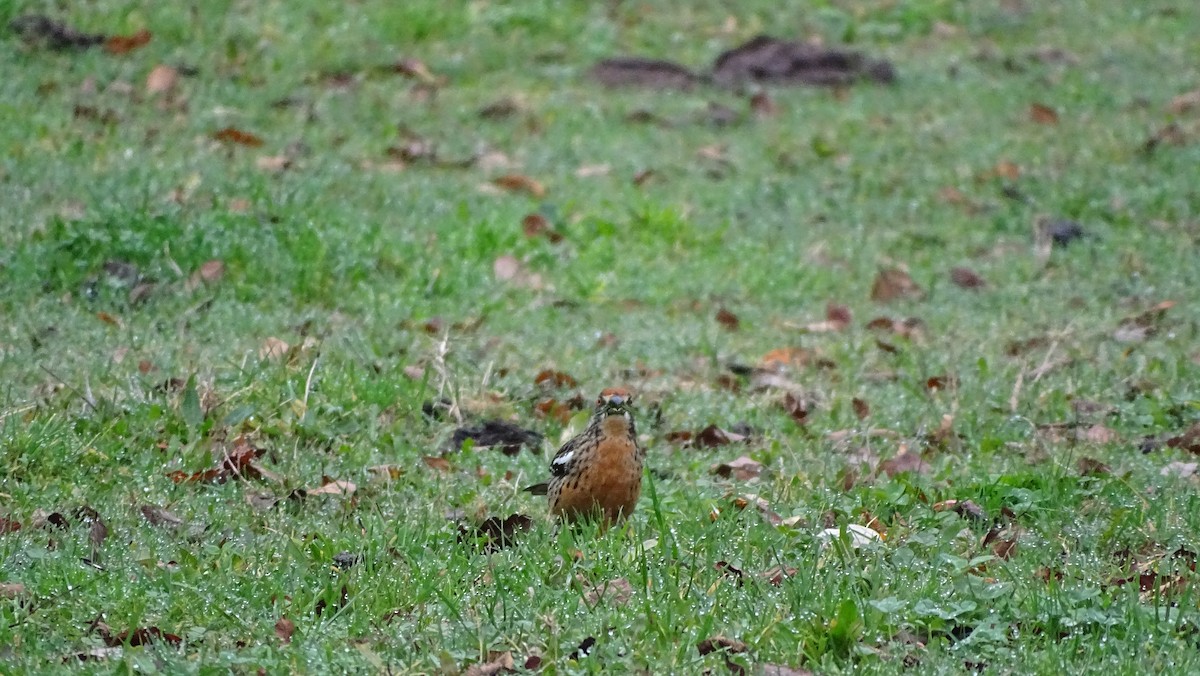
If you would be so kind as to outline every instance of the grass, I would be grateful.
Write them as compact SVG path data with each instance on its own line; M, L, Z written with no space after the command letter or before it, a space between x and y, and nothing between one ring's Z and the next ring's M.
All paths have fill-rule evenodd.
M0 21L44 11L89 32L154 34L150 44L126 55L29 49L9 33L0 42L0 204L0 514L22 526L0 536L0 582L24 586L0 598L0 670L329 671L457 672L509 651L518 670L534 655L544 671L685 673L776 664L820 672L1195 672L1200 614L1187 554L1200 547L1197 480L1163 471L1191 454L1163 445L1141 454L1143 437L1170 438L1200 420L1196 311L1200 297L1197 113L1167 113L1172 97L1196 88L1200 10L1163 0L1128 8L1096 0L1005 6L982 2L670 3L357 3L204 3L190 10L104 0L71 10L28 1L0 6ZM627 52L674 59L693 67L760 31L852 44L898 64L897 86L769 90L779 114L720 128L702 121L709 101L746 110L734 92L597 91L583 75L595 59ZM547 456L572 425L536 415L535 404L621 382L637 389L650 461L647 491L629 528L604 534L555 529L541 501L518 490L545 477ZM421 460L442 453L457 421L422 414L423 404L453 396L471 421L500 416L547 434L546 447L512 456L470 446L447 453L448 472ZM760 390L728 369L786 347L811 349L828 363L787 374L816 405L803 427L781 410L781 389ZM279 480L176 483L167 474L201 472L241 434L266 453L258 461ZM459 526L515 512L534 517L515 545L492 553L460 539ZM667 433L741 423L756 431L747 445L681 450ZM926 296L881 304L870 299L879 268L905 265ZM81 665L77 655L107 646L101 623L117 634L153 626L182 640L123 648ZM1038 217L1075 219L1091 236L1043 254L1032 235ZM485 157L466 170L419 159L392 171L387 150L416 138L436 145L438 160ZM825 525L870 524L887 532L884 541L857 550L818 542ZM892 458L902 446L924 455L922 471L853 477L857 462ZM1175 302L1143 340L1116 340L1122 321L1168 299ZM174 98L145 94L146 73L160 63L185 70ZM521 173L546 185L544 198L483 188L502 173ZM711 466L747 454L765 466L748 484L713 475ZM416 57L444 82L433 95L389 66ZM911 339L864 328L875 317L920 318L924 329ZM497 281L493 262L513 254L542 287ZM834 301L854 317L845 332L805 332ZM288 498L326 478L355 483L354 494ZM521 219L541 212L565 239L526 238ZM231 126L263 138L261 149L218 143L212 133ZM546 367L567 371L580 385L547 392L533 380ZM696 644L717 634L744 642L745 652L700 654ZM1147 138L1176 121L1186 142L1142 152ZM481 120L478 109L507 96L520 104L514 117ZM952 267L968 266L989 283L977 292L950 283ZM934 505L971 499L986 515L979 522ZM629 582L628 598L587 596L613 579ZM640 109L680 122L669 128L628 121ZM293 164L281 173L258 168L257 159L288 154ZM183 523L154 525L141 509L165 507ZM1034 102L1057 110L1057 125L1030 122ZM1119 580L1153 572L1162 595ZM786 526L736 499L758 494ZM1079 438L1045 426L1066 421L1094 431ZM284 358L260 356L271 337L289 344ZM723 306L741 320L732 332L713 318ZM225 265L218 280L195 276L212 259ZM1067 61L1029 56L1045 46L1066 50ZM1108 471L1080 473L1081 457L1107 464ZM1018 177L997 177L1001 161L1019 166ZM928 391L933 376L952 377L954 386ZM948 415L953 434L928 444ZM56 512L66 528L37 525Z

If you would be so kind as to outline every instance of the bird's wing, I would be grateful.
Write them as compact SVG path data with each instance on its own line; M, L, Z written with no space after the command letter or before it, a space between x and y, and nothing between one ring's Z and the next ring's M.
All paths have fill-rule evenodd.
M584 440L584 435L579 435L566 442L557 452L551 462L550 469L552 476L561 477L567 475L577 450L582 444Z

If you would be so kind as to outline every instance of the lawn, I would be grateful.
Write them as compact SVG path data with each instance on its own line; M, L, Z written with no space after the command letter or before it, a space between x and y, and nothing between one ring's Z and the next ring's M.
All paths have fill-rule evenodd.
M0 25L34 13L97 37L98 44L21 21L0 33L0 615L0 671L520 673L1186 673L1200 671L1200 476L1200 42L1200 6L1179 0L715 2L357 2L55 3L18 0L0 5ZM550 454L586 422L591 400L609 384L634 389L648 466L637 514L620 529L559 528L525 486L546 479ZM603 88L589 73L600 59L632 55L671 60L697 72L757 34L857 50L895 66L894 83ZM462 430L499 419L542 436L517 449L462 440Z

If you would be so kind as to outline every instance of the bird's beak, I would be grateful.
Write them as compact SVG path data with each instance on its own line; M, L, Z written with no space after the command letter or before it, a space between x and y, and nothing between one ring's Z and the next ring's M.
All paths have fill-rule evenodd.
M614 408L618 408L623 406L626 402L626 400L623 396L614 394L609 397L606 402L609 407Z

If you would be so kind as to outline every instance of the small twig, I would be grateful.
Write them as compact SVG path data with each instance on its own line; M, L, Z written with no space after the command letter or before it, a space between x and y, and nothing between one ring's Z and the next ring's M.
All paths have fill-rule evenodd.
M434 359L434 367L439 376L438 393L439 398L448 396L451 403L449 412L459 424L463 424L463 417L454 388L449 386L449 375L445 359L449 349L448 338L449 334L448 330L438 343Z
M1024 370L1019 371L1011 394L1009 400L1010 412L1016 414L1019 407L1019 402L1021 390L1024 382Z
M306 379L303 400L304 409L307 413L308 407L308 403L313 376L319 362L319 354L313 361Z
M57 380L59 384L67 388L78 397L95 412L99 413L98 408L94 401L69 384L52 371L40 363L38 367ZM90 387L89 392L90 395Z

